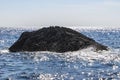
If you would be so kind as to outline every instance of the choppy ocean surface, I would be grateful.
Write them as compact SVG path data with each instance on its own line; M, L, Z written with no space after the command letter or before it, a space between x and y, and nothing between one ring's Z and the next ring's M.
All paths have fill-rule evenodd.
M24 29L0 28L0 80L110 80L114 79L116 80L120 80L120 29L108 29L110 30L104 29L106 30L99 29L89 30L91 29L84 30L86 29L75 29L78 31L94 39L98 42L103 44L109 46L109 51L104 51L94 52L92 48L88 48L80 51L68 52L64 53L46 52L19 52L13 53L8 51L8 49L19 37L22 32L26 31L30 31L33 29Z

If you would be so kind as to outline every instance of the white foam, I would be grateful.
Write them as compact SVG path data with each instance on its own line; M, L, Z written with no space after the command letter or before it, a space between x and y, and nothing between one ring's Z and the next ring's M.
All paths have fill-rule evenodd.
M0 54L7 53L9 53L9 50L5 49L4 50L0 50Z
M93 48L94 47L91 47L81 50L71 52L59 53L46 51L42 51L32 52L34 55L34 60L37 61L49 61L50 60L50 56L48 56L49 55L51 55L55 56L56 57L61 58L67 61L73 62L77 60L82 60L90 62L93 62L97 60L106 61L104 62L114 61L119 62L120 60L120 49L110 49L107 51L101 51L95 52ZM5 49L6 50L0 50L0 54L7 53L9 53L9 50ZM31 52L25 52L24 53L28 54ZM47 55L44 55L47 54L49 54Z
M82 59L83 60L92 62L96 60L106 61L110 62L108 61L115 61L119 62L120 60L120 52L117 48L117 52L114 48L114 50L104 51L95 52L92 50L91 49L93 48L88 48L90 49L85 49L73 52L68 52L64 54L66 56L70 58L65 58L69 61L72 61L78 59Z
M76 61L80 60L78 61L82 60L90 62L93 62L97 60L98 61L107 62L105 63L112 61L119 62L120 60L120 49L111 49L107 51L101 51L95 52L92 47L89 47L89 48L81 50L71 52L59 53L46 51L38 52L34 52L34 60L37 61L48 61L52 58L49 56L47 56L50 55L57 57L59 60L59 58L64 60L67 61L73 62ZM44 54L48 54L48 55L46 55Z

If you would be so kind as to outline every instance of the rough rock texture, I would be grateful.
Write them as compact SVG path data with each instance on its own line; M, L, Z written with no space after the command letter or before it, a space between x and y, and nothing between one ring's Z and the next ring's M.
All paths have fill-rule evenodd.
M49 27L40 29L36 31L30 32L23 32L19 39L8 49L12 52L25 51L51 51L58 52L75 51L81 49L87 48L87 47L91 46L95 47L96 50L107 50L107 47L94 41L93 39L89 38L82 34L78 32L68 28L55 26L56 27Z

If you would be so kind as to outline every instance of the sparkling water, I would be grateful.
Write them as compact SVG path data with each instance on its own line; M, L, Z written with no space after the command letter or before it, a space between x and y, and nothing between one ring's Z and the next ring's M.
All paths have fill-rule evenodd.
M0 28L0 80L112 80L110 79L120 80L120 30L118 29L113 29L109 30L105 29L106 30L98 29L93 29L95 30L87 29L88 30L82 29L75 29L78 31L84 34L89 37L93 38L94 39L98 42L108 46L110 50L106 51L102 51L94 52L93 48L91 47L81 50L72 52L60 53L44 51L32 52L14 52L16 53L10 52L9 53L8 48L18 39L22 32L26 31L30 31L33 29L24 29Z

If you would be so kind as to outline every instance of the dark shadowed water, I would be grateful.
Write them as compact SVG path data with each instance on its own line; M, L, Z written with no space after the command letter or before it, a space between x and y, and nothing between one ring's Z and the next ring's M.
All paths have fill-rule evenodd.
M8 51L8 49L19 37L22 32L26 31L26 29L20 29L4 28L0 28L0 80L109 80L113 79L120 80L120 30L77 30L103 44L109 46L110 50L108 51L104 51L94 52L92 48L85 49L80 51L70 52L63 53L47 52L24 52L12 53Z

